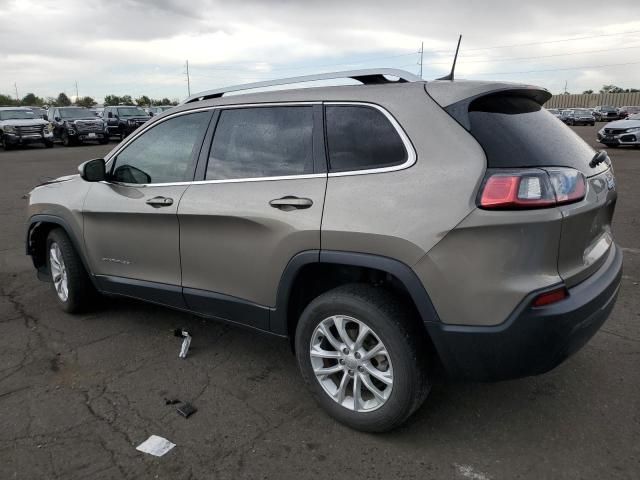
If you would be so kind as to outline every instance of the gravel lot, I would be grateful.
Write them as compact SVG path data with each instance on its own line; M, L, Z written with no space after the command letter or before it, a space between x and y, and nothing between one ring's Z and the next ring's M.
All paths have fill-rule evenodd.
M381 436L356 433L334 422L315 405L303 385L286 342L168 310L131 301L109 300L91 315L69 316L58 309L49 285L38 281L24 249L25 193L46 178L72 173L82 160L103 156L114 145L46 149L35 147L0 154L0 222L0 479L101 479L316 478L507 479L640 478L640 160L640 149L611 149L620 194L614 225L617 242L625 249L625 272L617 305L610 319L585 348L557 369L543 376L494 384L437 384L422 409L402 429ZM159 459L136 451L135 447L152 434L164 436L178 446ZM185 361L177 358L180 342L171 332L176 327L185 327L194 335L191 354ZM164 405L166 396L192 401L199 411L187 420L179 416L173 406ZM596 128L574 127L593 145Z

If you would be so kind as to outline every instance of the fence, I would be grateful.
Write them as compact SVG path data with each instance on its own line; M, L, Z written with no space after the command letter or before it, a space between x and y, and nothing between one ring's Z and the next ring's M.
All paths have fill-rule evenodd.
M601 105L608 105L616 107L635 105L640 105L640 92L634 92L632 93L591 94L566 94L554 95L550 100L545 103L545 108L558 108L593 107Z

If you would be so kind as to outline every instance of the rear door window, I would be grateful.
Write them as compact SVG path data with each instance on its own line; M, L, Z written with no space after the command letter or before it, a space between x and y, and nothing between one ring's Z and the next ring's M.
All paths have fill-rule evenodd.
M501 94L485 96L475 100L469 105L469 117L471 128L471 133L482 146L487 156L488 167L493 168L545 167L552 166L570 167L581 171L588 176L594 175L608 169L608 164L602 163L593 169L589 164L596 152L569 127L556 121L554 117L533 99L522 96Z
M246 179L310 174L314 172L313 151L313 106L278 106L276 107L252 107L223 110L220 115L212 143L206 173L205 180Z
M330 172L340 172L389 167L402 164L408 159L408 153L398 132L386 116L376 108L358 105L327 105L325 109L327 142L330 168Z

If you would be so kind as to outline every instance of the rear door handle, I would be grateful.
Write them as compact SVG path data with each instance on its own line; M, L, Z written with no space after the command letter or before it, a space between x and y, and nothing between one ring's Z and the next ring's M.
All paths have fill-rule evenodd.
M309 208L313 205L313 201L308 198L301 198L293 196L286 196L279 199L274 199L269 202L270 206L277 208L284 211L290 211L296 209L305 209Z
M147 200L146 203L151 206L156 207L171 206L173 203L173 199L171 198L159 196Z

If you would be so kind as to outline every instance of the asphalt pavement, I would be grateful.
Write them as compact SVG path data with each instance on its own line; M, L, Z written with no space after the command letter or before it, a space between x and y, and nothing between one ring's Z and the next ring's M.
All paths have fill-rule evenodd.
M30 148L0 153L0 465L0 479L302 479L306 478L351 479L639 479L640 470L640 149L610 149L620 194L613 227L616 240L625 252L625 271L617 304L609 320L587 346L558 368L542 376L491 384L436 384L423 407L402 428L387 434L371 435L353 431L331 420L313 401L303 384L287 342L137 301L107 299L88 315L70 316L57 307L50 284L39 282L24 249L25 193L46 179L72 173L83 160L103 156L115 143L105 146ZM176 447L159 459L137 451L135 447L154 433L176 443ZM194 336L189 357L178 359L180 341L172 331L182 326ZM188 419L182 418L165 399L189 400L199 410ZM597 127L574 127L592 145Z

